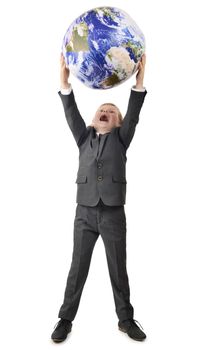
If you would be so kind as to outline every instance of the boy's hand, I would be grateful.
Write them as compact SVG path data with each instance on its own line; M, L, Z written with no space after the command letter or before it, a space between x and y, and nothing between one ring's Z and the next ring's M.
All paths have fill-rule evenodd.
M69 68L66 67L66 65L63 54L61 52L60 61L60 85L61 89L68 89L70 86L69 82L68 84L68 80L70 73Z
M136 88L138 89L142 89L143 87L144 74L145 70L146 59L146 55L144 54L143 54L140 61L139 62L138 67L138 71L136 75Z

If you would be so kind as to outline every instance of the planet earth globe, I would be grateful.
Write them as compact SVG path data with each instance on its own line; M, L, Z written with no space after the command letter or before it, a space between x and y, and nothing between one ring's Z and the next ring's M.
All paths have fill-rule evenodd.
M143 33L131 17L124 11L114 7L99 7L90 10L84 13L72 22L63 38L62 51L66 64L74 75L87 86L94 89L108 89L114 87L130 78L138 69L138 63L145 51L145 39Z

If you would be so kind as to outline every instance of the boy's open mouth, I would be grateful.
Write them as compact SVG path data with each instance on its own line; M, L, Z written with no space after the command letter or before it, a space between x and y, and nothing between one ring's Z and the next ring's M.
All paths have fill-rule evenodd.
M102 115L100 118L100 121L108 122L108 117L106 115Z

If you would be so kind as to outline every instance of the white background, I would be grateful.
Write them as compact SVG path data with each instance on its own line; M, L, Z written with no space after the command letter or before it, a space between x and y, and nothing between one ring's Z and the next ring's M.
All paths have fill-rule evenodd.
M1 62L0 67L1 99L0 152L1 180L0 184L1 216L1 296L0 300L1 342L2 349L51 349L56 346L73 349L87 348L94 349L116 348L121 349L138 348L153 349L205 349L206 344L205 333L205 236L206 232L205 217L206 200L205 141L206 126L205 95L205 12L203 8L204 1L162 1L90 0L88 4L80 1L8 1L1 4L0 32ZM89 275L83 293L78 312L73 324L73 331L66 342L58 345L52 343L50 339L62 301L67 276L71 261L76 189L75 181L78 163L78 150L67 125L60 99L57 93L59 86L59 56L63 37L70 23L84 11L101 5L112 5L123 9L133 17L145 35L147 59L144 85L148 91L134 139L128 152L127 176L128 186L126 210L128 226L127 243L127 261L132 303L135 310L135 318L140 321L148 337L144 343L136 343L118 330L113 298L102 240L98 240L93 255ZM93 91L71 77L79 109L88 125L93 115L100 103L114 101L125 114L131 85L136 81L134 77L120 86L107 91Z

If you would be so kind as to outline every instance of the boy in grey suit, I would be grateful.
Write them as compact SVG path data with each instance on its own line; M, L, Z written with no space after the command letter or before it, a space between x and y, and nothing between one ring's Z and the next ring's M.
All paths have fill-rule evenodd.
M69 70L66 66L63 56L61 56L61 90L59 94L63 104L66 119L79 149L79 167L76 180L77 186L77 204L74 225L74 241L72 261L67 280L63 303L59 311L59 321L51 337L53 341L58 342L65 340L72 327L72 323L77 312L84 285L88 274L93 248L100 234L104 243L117 315L119 320L118 325L120 330L128 334L132 339L141 341L147 337L133 318L134 311L130 301L130 292L126 264L126 221L124 209L126 190L126 152L134 135L136 126L139 120L139 114L147 92L143 86L144 73L146 57L143 55L139 65L136 77L136 85L132 88L126 115L123 119L119 110L114 104L102 104L97 111L90 126L86 127L85 123L78 110L71 86L68 82Z

